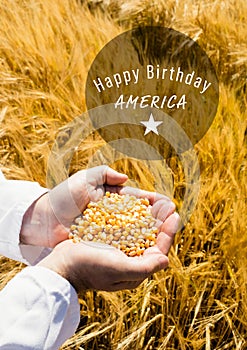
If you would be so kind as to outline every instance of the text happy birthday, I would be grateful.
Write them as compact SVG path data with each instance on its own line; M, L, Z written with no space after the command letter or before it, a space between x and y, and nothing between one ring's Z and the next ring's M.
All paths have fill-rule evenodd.
M204 94L208 90L211 85L211 83L196 75L194 70L190 73L185 74L180 67L162 68L158 65L156 66L147 64L145 72L147 81L155 79L160 80L168 79L173 82L183 83L189 86L191 86L198 90L200 94ZM130 95L128 99L124 102L124 95L120 95L115 104L115 108L126 108L130 105L135 109L137 102L140 108L144 108L149 106L162 109L165 105L169 108L183 108L184 110L187 102L185 94L180 96L174 94L170 96L159 96L157 95L153 96L149 95L141 96L136 96ZM111 76L107 76L104 78L97 77L93 82L98 92L100 93L108 89L116 87L117 89L124 85L126 86L138 84L140 75L140 70L138 67L137 69L127 70L120 73L116 73Z

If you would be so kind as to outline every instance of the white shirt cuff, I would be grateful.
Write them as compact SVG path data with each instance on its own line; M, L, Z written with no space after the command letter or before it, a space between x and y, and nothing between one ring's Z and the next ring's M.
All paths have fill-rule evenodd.
M38 184L33 182L13 180L4 181L0 180L0 194L1 195L0 202L0 254L1 254L10 258L16 260L32 265L38 262L43 257L50 253L51 250L43 247L25 246L20 246L20 233L23 217L26 211L31 205L36 200L49 190L43 188Z

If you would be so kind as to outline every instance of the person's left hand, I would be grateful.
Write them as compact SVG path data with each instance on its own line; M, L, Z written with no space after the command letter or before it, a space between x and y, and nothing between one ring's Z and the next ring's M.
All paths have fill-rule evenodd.
M54 248L59 243L67 239L68 237L69 228L75 217L79 215L86 207L89 201L98 201L105 193L105 191L118 192L121 194L126 193L131 193L139 197L148 197L152 206L152 214L157 220L158 226L163 225L160 231L164 231L164 228L172 226L174 222L173 217L178 215L174 214L175 206L169 198L163 195L152 192L142 191L128 187L119 187L128 179L127 175L121 174L114 170L106 166L100 166L91 169L79 171L44 195L37 200L27 211L24 215L21 232L21 243ZM171 230L174 234L178 228L177 224ZM162 232L158 238L157 243L162 242Z
M120 185L126 181L128 177L106 166L100 166L84 170L79 171L64 181L42 196L31 205L24 215L20 236L20 240L22 244L26 244L53 248L57 244L68 238L69 228L75 217L81 214L91 200L96 201L104 195L106 184L113 186Z

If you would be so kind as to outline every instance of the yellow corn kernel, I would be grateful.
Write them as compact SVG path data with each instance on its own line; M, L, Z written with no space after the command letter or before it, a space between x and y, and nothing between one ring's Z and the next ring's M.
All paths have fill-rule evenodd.
M149 248L150 244L150 241L147 239L145 243L145 248Z
M147 249L155 244L156 240L156 236L158 229L154 227L155 221L150 212L151 207L147 198L139 199L133 196L114 194L107 191L104 197L96 203L91 201L81 216L75 219L75 223L71 227L71 231L69 234L69 238L76 242L85 240L90 241L107 243L121 250L129 256L140 256Z
M142 198L141 201L141 203L147 206L149 205L149 200L146 198Z
M128 256L133 257L137 256L136 255L136 250L132 250L134 251L130 251L128 254Z

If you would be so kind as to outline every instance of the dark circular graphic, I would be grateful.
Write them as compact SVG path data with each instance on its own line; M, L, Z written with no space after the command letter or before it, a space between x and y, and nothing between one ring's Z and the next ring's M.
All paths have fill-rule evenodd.
M160 119L160 111L174 119L187 135L190 142L184 143L181 150L186 151L203 137L211 125L217 110L219 95L218 80L212 63L200 46L186 35L169 28L153 26L144 26L123 33L112 40L99 52L91 66L88 75L86 85L86 101L88 112L94 127L108 143L119 139L137 139L146 143L157 150L158 154L165 158L176 153L170 144L160 136L160 131L164 127L164 120ZM115 122L104 127L105 112L95 118L95 108L108 104L113 106L107 118ZM134 149L130 148L125 149L118 149L119 142L114 144L117 150L125 153L129 156L141 159L146 159L145 152L136 154Z

